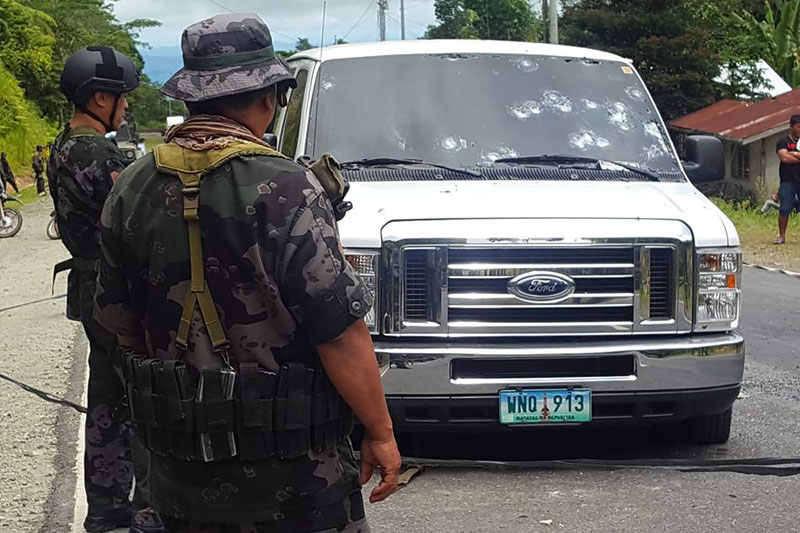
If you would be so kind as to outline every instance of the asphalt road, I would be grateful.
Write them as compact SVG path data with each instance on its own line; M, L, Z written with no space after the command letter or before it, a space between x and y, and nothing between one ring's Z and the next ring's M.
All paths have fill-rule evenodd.
M799 530L800 476L779 477L732 473L687 473L655 469L573 470L534 469L510 470L472 466L458 468L428 467L388 501L368 506L368 515L374 533L466 533L558 531L615 532L786 532ZM580 458L613 459L721 459L800 456L800 355L794 347L800 338L794 331L800 320L800 280L781 274L747 268L744 275L744 307L742 327L747 339L748 361L741 398L735 404L732 437L725 445L698 447L683 445L669 429L590 432L532 432L527 437L503 436L437 436L420 439L403 438L404 452L475 459L561 459ZM75 483L75 472L61 478L60 483ZM75 456L75 440L63 452ZM64 523L51 515L48 525Z
M800 530L800 477L761 476L735 473L689 473L659 470L521 470L428 468L401 491L383 503L368 506L368 515L375 532L525 532L554 530L604 532L787 532ZM800 456L800 354L798 350L800 318L800 280L785 275L747 268L744 275L744 308L741 326L747 341L747 365L741 397L735 404L732 436L726 445L697 447L681 444L670 430L562 434L540 431L519 439L508 435L457 437L438 436L418 442L406 441L428 453L444 454L450 448L454 455L476 459L501 459L510 455L515 459L589 458L608 459L708 459Z

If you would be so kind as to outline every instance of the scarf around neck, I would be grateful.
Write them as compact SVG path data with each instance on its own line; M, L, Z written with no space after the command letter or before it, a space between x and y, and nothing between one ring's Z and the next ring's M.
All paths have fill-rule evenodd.
M237 141L244 140L264 146L270 146L265 142L256 136L245 126L229 118L216 115L197 115L178 125L174 126L167 132L164 141L168 143L172 142L184 148L195 151L205 151L215 149L222 149Z

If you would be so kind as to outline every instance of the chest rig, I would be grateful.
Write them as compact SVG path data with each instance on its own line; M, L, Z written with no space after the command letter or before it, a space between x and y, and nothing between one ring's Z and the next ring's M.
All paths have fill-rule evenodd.
M274 456L289 459L300 457L311 451L323 452L351 433L353 425L352 412L332 386L320 364L314 367L296 363L284 364L277 373L260 367L255 363L240 363L231 358L230 345L205 277L199 216L200 184L203 177L233 159L255 155L285 157L273 149L250 142L240 141L218 150L192 151L173 144L162 144L155 149L155 160L158 171L178 177L182 186L183 216L188 232L191 275L176 336L177 358L173 360L158 359L129 348L121 348L129 404L138 439L154 453L190 461L219 461L237 457L242 460L262 460ZM198 308L214 351L220 358L220 365L197 369L182 358L189 351L188 338L196 307Z

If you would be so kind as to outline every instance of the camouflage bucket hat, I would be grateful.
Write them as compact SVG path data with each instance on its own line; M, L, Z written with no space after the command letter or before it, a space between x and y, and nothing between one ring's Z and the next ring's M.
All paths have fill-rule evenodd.
M184 66L164 84L161 90L167 96L187 102L197 102L256 90L284 82L292 88L296 87L296 81L285 63L275 55L270 30L258 15L251 13L220 14L190 26L184 30L182 37L182 51Z

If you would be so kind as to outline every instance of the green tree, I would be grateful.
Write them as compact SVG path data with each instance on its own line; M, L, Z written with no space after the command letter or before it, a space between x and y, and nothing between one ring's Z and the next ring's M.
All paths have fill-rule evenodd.
M764 58L781 76L793 88L800 86L800 0L785 0L777 5L773 2L764 2L764 16L763 20L758 19L756 15L748 12L743 13L739 19L750 32L754 41L762 45L764 52Z
M63 123L71 113L71 108L58 90L61 70L67 58L78 49L92 45L103 45L110 46L131 57L140 69L145 64L137 48L144 45L139 39L139 33L142 29L160 25L159 22L147 19L139 19L124 23L118 21L105 0L24 0L26 5L44 14L55 23L52 27L55 42L52 51L52 66L41 79L41 84L31 90L23 84L28 97L35 101L49 119Z
M693 6L687 0L619 0L612 2L604 0L581 0L567 7L562 18L563 42L573 45L605 50L631 59L650 90L662 114L668 119L675 118L714 103L718 86L713 80L720 75L718 54L709 47L710 32L697 24Z
M527 0L435 0L435 13L437 24L429 27L425 38L436 39L488 39L522 41L540 41L542 26L540 20Z
M53 127L39 115L39 111L33 104L26 99L17 79L0 60L0 110L0 150L7 152L11 165L16 168L28 169L30 162L30 157L36 144L45 144L54 137L55 131Z

